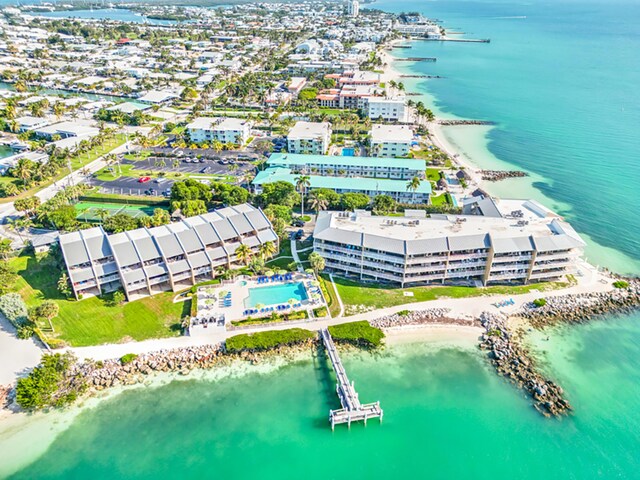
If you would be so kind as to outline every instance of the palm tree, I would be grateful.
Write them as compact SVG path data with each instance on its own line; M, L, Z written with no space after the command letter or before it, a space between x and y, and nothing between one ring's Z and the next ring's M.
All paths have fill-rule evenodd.
M34 172L34 165L32 161L25 158L21 158L15 168L15 174L22 180L24 189L26 192L29 182L32 177Z
M241 244L236 248L235 253L237 259L246 265L248 265L253 255L252 250L246 244Z
M420 186L421 184L421 180L419 177L415 176L407 183L407 190L409 190L413 191L413 200L415 204L415 194L417 190Z
M224 145L218 140L214 140L212 143L211 148L217 153L218 153L223 149Z
M277 249L274 243L270 241L268 241L261 245L260 248L259 253L263 260L270 258L277 252Z
M108 209L102 208L100 208L96 210L95 213L100 219L103 224L104 222L104 220L109 216L110 212Z
M319 214L319 212L328 209L328 203L327 199L322 196L314 192L310 196L311 204L311 208L316 211L316 219Z
M310 177L306 175L302 175L294 179L296 182L296 188L301 195L301 216L304 216L304 195L308 187L310 187Z
M21 217L8 218L7 223L7 227L11 230L16 232L22 241L24 241L23 236L22 238L21 232L28 228L32 226L32 220L26 216Z

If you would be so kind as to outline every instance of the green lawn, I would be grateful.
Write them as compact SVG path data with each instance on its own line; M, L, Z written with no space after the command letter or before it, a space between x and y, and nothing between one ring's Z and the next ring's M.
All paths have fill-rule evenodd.
M340 306L338 301L335 295L335 292L328 275L320 275L319 278L320 285L328 305L330 313L333 318L337 317L340 312Z
M153 338L179 336L181 319L190 312L190 301L174 304L172 300L176 293L169 292L127 303L122 306L111 306L106 298L93 297L78 301L65 299L57 290L56 285L61 272L53 259L47 255L36 257L32 254L26 254L9 260L19 276L14 288L23 298L29 307L37 305L47 298L53 300L60 306L60 314L53 321L55 333L45 332L47 338L53 338L75 347Z
M452 203L450 198L450 194L445 192L437 196L432 196L431 199L431 204L435 206L447 205L451 205Z
M409 288L394 288L389 286L376 284L363 284L335 276L334 280L345 308L351 305L361 305L368 307L383 308L412 303L434 300L441 298L459 298L489 295L513 295L527 293L533 290L553 290L567 286L567 283L555 282L514 286L494 286L478 288L474 287L452 286L429 286ZM404 296L404 292L413 292L413 297ZM331 294L330 283L327 277L326 285Z
M440 174L440 170L436 168L427 168L426 172L426 176L429 181L438 182L441 178Z

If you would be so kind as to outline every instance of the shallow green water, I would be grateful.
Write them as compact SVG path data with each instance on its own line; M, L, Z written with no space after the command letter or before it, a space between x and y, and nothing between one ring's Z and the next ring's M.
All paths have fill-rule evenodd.
M333 379L326 365L312 358L268 373L212 380L204 378L175 382L161 387L128 391L82 413L54 439L43 455L23 464L13 478L280 478L432 478L543 479L640 478L640 314L531 336L548 373L564 387L576 413L560 421L542 419L521 392L497 377L471 342L449 347L431 343L390 347L383 355L347 356L345 363L363 401L380 400L385 412L384 423L329 430L327 409L337 407ZM639 4L632 1L574 0L521 2L492 0L450 1L378 2L376 7L400 10L421 10L477 37L492 37L490 45L424 44L410 55L439 57L437 63L411 65L414 72L445 75L446 79L428 82L406 80L410 87L430 94L438 109L446 115L496 120L498 128L476 130L476 135L450 135L455 142L484 166L503 165L527 169L533 175L520 183L496 184L496 192L541 198L566 215L590 241L589 256L600 264L637 274L640 231L637 190L640 63ZM0 438L0 472L6 472L18 459L4 454L2 440L11 442L11 435ZM46 427L33 441L52 435Z
M560 421L541 418L520 392L495 375L480 352L470 344L444 347L428 343L393 346L380 355L358 354L345 356L345 365L363 401L380 400L385 412L384 422L340 428L332 433L327 421L327 409L337 407L333 376L325 362L314 357L263 375L255 372L235 379L177 381L161 387L126 392L82 413L69 429L56 438L46 454L12 478L319 478L398 478L410 476L437 478L637 478L640 446L640 373L636 359L640 358L640 316L558 331L537 341L538 348L552 351L544 356L551 374L565 387L577 414Z

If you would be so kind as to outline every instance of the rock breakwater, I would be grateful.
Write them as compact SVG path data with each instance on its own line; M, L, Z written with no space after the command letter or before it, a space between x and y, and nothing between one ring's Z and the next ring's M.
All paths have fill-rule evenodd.
M401 326L439 324L471 326L480 326L479 320L467 320L449 317L450 308L435 308L431 309L399 312L394 314L388 315L369 321L371 326L379 328L388 328Z
M528 351L521 343L515 334L508 329L506 316L486 313L480 315L480 321L485 330L480 344L480 348L489 352L489 358L499 375L503 376L511 382L527 392L534 401L534 408L547 417L553 416L557 417L570 413L572 407L564 397L563 389L558 385L545 377L537 370L535 362Z
M524 177L528 176L528 173L521 171L514 170L510 171L496 170L482 170L478 173L480 173L482 180L494 182L511 178L515 178Z
M71 369L69 375L83 378L89 389L100 390L121 385L132 385L144 382L147 376L154 373L171 372L187 375L195 369L209 369L214 367L227 366L238 360L243 360L255 364L276 357L292 358L296 355L311 348L316 344L318 340L311 340L294 346L283 346L267 351L253 352L229 353L224 350L223 344L217 344L158 351L151 353L139 355L129 362L124 364L120 359L113 359L104 361L77 363Z
M628 284L628 288L617 288L610 291L545 297L546 305L537 307L532 303L526 304L514 315L527 319L532 326L539 329L560 323L583 323L597 316L614 313L627 313L640 307L640 279L625 279Z
M438 120L438 123L443 126L457 126L474 125L478 126L487 125L495 125L495 122L490 121L474 120Z

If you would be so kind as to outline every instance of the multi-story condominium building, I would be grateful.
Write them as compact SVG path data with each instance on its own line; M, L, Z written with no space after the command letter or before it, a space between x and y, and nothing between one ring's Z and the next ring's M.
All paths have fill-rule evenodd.
M248 140L251 130L251 122L246 120L233 118L222 118L200 117L195 119L187 125L187 131L189 134L191 141L198 143L217 141L224 143L244 144Z
M217 267L228 267L237 262L235 251L242 243L255 251L264 243L271 242L278 244L278 238L263 212L247 204L216 210L206 214L187 218L180 222L153 228L145 228L109 235L100 227L60 235L59 240L71 283L76 298L98 295L122 288L129 300L171 290L178 291L202 281L214 279Z
M510 212L499 217L434 215L429 218L372 216L366 212L321 212L314 231L314 250L324 258L327 270L358 278L363 281L388 282L403 285L441 283L480 285L507 283L531 283L555 280L577 271L577 264L585 243L570 225L559 217L533 201L502 201L500 207Z
M373 125L371 132L371 153L373 156L392 157L404 157L409 153L413 140L413 132L409 126L403 125Z
M333 156L323 155L306 155L283 153L273 153L267 161L268 167L279 167L290 168L292 175L307 174L326 176L357 177L402 180L408 180L414 177L425 178L426 165L425 160L404 158L360 157Z
M358 17L359 13L359 1L357 0L349 0L348 2L347 11L348 9L348 14L352 17Z
M340 194L347 193L362 193L372 198L381 195L389 195L399 203L414 204L428 204L431 193L431 184L427 181L422 181L415 191L409 188L408 182L404 180L367 177L345 176L334 176L309 174L310 190L325 188L333 190ZM263 185L279 181L287 182L296 185L296 179L300 175L289 168L279 167L271 167L258 173L252 183L256 194L262 193Z
M322 155L326 153L330 144L332 130L330 122L314 122L298 121L289 132L287 138L288 143L287 148L289 153L301 153Z
M381 118L387 121L394 121L402 123L407 123L409 120L409 110L406 104L406 98L401 98L368 97L366 103L366 111L369 118L375 120Z

